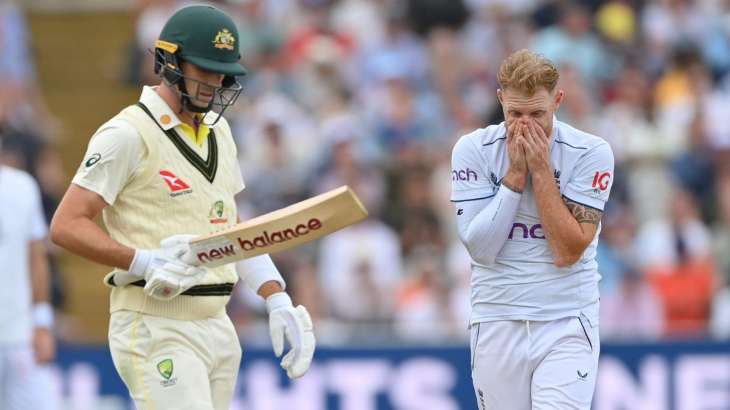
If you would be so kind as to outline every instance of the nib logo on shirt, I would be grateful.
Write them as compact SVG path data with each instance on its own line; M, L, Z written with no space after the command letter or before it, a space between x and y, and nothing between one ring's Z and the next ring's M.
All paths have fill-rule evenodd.
M187 194L193 192L189 185L176 176L172 172L165 170L160 170L159 173L169 188L171 192L170 196L175 197L181 195Z

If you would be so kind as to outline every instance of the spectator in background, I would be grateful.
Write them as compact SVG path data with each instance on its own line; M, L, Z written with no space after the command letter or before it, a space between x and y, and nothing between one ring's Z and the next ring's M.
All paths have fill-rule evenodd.
M664 314L662 301L657 296L654 289L648 284L642 273L626 265L622 265L620 288L615 292L603 295L601 299L601 334L609 339L632 340L654 340L663 335L664 331Z
M404 15L404 11L394 6L385 11L383 35L371 34L376 38L372 41L361 42L359 51L355 57L356 65L354 82L353 86L358 88L359 93L367 94L371 89L381 83L394 69L398 69L408 81L420 88L428 86L428 77L429 62L424 43L409 29Z
M690 44L685 44L673 50L672 59L666 70L657 80L654 92L655 119L661 133L672 140L680 149L685 150L692 144L689 138L691 126L700 106L702 92L706 87L709 79L706 71L695 47Z
M366 220L356 225L329 235L322 240L320 244L318 274L319 284L329 302L328 307L330 315L334 318L358 325L350 329L352 338L371 339L386 336L381 327L378 332L366 325L386 325L393 316L394 300L394 290L402 275L402 258L397 234L390 228L372 216Z
M316 124L304 109L284 93L276 92L268 92L255 98L248 111L239 117L234 126L238 140L239 162L244 173L252 183L260 182L267 186L266 191L277 190L290 192L298 186L300 195L306 191L304 183L316 166L315 161L320 159L322 150ZM271 186L266 181L269 176L275 177L277 174L286 179L281 186ZM267 200L278 202L282 200L275 197ZM273 209L268 207L259 211L269 211Z
M641 18L644 38L647 43L645 50L648 54L646 58L653 73L659 72L665 65L669 64L672 52L676 47L689 42L695 43L701 41L708 27L708 17L694 1L688 0L661 0L648 3L643 10Z
M610 297L621 292L621 284L626 270L635 260L634 238L636 234L636 221L632 209L615 201L609 201L607 208L601 223L601 236L597 248L597 261L601 278L599 285L602 297Z
M561 77L558 85L564 92L572 98L567 98L565 102L561 104L559 114L560 120L572 124L576 127L591 133L597 133L598 119L596 115L596 109L598 104L596 95L589 90L583 78L575 68L569 65L565 65L561 67Z
M375 168L364 167L354 156L352 139L342 134L343 139L333 144L331 157L323 163L331 165L313 184L317 193L346 184L358 192L371 217L353 226L329 235L320 242L318 274L319 283L329 301L329 311L334 318L360 324L388 324L392 318L394 302L393 292L402 275L402 257L398 234L378 219L384 192L382 177ZM351 329L358 333L351 336L373 336L372 329L364 327Z
M644 224L640 229L637 236L637 252L641 266L652 286L663 302L667 335L697 337L705 334L709 318L711 301L717 285L714 260L712 256L710 232L701 220L698 206L696 200L689 192L678 189L672 195L670 219L652 221Z
M605 46L591 30L591 13L584 3L576 1L568 1L563 4L559 11L559 24L545 28L538 32L533 40L532 49L544 55L561 66L569 65L575 68L594 92L598 82L611 77L616 70L615 61L610 59Z
M147 50L153 49L155 42L158 38L160 33L160 29L168 19L177 9L183 5L183 2L176 0L136 0L134 13L136 14L134 43L131 49L131 67L130 80L137 85L149 85L155 83L158 79L152 68L154 65L153 61L154 55Z
M440 96L430 91L419 92L409 80L402 66L393 61L393 65L382 71L382 83L373 92L366 103L366 109L369 114L367 119L374 129L375 136L382 149L388 152L395 153L411 144L434 144L443 140L446 133L443 106Z
M319 51L317 49L328 43L335 49L332 51L343 57L348 57L353 52L355 45L354 39L348 34L333 27L331 17L331 7L334 2L333 0L305 0L301 2L304 7L300 10L304 17L301 26L295 28L285 42L283 52L290 70L296 70L299 64L304 63L308 56Z
M443 253L426 245L412 252L406 263L405 276L397 287L395 294L394 321L396 334L406 340L431 342L436 341L442 341L452 336L452 325L454 319L451 315L449 293L445 279L443 261L438 257Z
M680 149L668 135L661 134L652 120L650 109L651 95L649 79L641 69L634 65L628 65L623 67L610 89L613 99L602 108L600 117L595 120L598 131L611 145L614 151L617 167L625 175L623 188L626 192L629 206L638 221L646 221L656 218L667 217L669 200L672 184L666 164L668 159L677 155Z

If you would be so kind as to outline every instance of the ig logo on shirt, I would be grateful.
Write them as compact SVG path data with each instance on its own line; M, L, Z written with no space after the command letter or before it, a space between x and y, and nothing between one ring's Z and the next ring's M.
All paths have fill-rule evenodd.
M593 182L592 183L592 187L595 193L599 193L608 189L610 183L611 177L611 173L607 171L604 172L598 171L594 174Z

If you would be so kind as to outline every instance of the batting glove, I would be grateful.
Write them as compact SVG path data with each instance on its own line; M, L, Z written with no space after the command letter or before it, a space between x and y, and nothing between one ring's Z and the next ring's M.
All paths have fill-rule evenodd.
M290 350L281 361L281 367L286 370L289 378L294 379L303 376L309 368L313 357L316 343L311 318L305 307L300 305L295 308L289 295L284 292L279 292L270 296L265 300L269 317L270 334L275 355L280 358L284 349L285 336L290 346Z
M189 241L196 235L175 235L161 241L161 248L151 250L137 249L129 270L125 272L117 272L113 278L114 285L123 286L134 282L143 279L147 282L144 289L146 294L159 299L168 300L176 296L200 282L206 271L200 268L191 265L183 258L189 250Z

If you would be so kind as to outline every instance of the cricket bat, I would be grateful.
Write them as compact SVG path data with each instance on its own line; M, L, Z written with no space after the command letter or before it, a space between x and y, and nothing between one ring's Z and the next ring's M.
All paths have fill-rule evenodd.
M214 267L234 262L262 254L283 251L317 239L365 219L368 213L356 194L347 186L343 186L278 210L262 215L220 231L198 237L190 241L190 252L184 257L192 263L210 267Z

